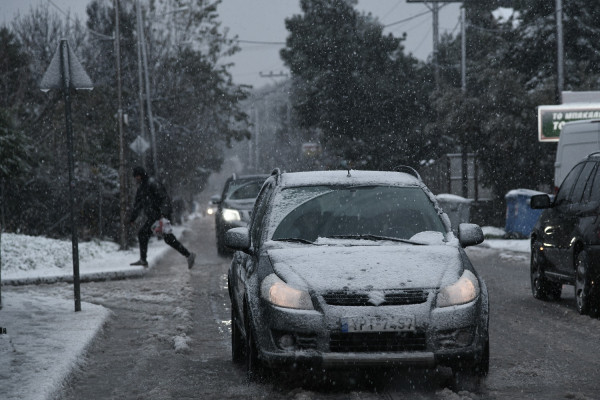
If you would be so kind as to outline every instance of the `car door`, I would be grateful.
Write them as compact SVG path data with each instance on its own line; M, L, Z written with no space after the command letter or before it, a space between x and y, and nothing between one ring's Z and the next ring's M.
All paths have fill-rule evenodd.
M555 262L556 271L562 274L568 275L572 274L573 268L573 246L577 239L580 235L579 230L579 214L583 206L583 196L591 176L596 164L593 162L585 162L575 182L571 191L567 196L556 224L555 238L557 247L557 258Z
M560 271L561 257L561 246L565 246L565 241L568 236L567 222L572 199L571 194L575 185L584 166L584 163L579 163L572 169L562 183L556 196L552 207L542 214L541 218L540 235L541 242L545 248L545 258L549 263L548 270Z

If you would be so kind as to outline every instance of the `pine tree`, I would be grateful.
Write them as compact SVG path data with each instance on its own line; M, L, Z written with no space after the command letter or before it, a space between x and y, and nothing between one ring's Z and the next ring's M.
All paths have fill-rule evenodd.
M323 139L327 152L334 156L331 166L341 166L344 161L353 166L371 168L393 168L400 164L416 164L431 147L432 142L418 126L428 112L426 97L427 89L431 84L426 73L415 59L403 53L402 39L382 34L383 28L371 15L361 14L353 8L356 2L341 0L301 0L302 13L286 20L286 26L290 33L286 47L280 52L284 62L289 66L293 76L293 105L302 127L320 129L323 133Z

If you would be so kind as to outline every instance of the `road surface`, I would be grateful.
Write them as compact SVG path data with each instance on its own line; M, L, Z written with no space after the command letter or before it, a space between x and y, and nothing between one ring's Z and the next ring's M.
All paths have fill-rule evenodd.
M575 308L572 286L564 286L560 302L543 302L533 299L529 287L528 254L479 248L468 249L471 259L486 281L489 290L491 311L490 321L491 363L489 376L478 385L456 386L448 369L442 369L425 373L421 371L362 371L328 376L322 381L311 378L300 380L269 380L257 383L247 383L243 369L233 364L230 358L230 314L226 278L229 259L217 256L214 238L214 225L212 219L203 218L190 221L191 229L181 238L184 244L198 253L196 266L189 272L183 257L172 251L142 279L88 283L82 286L83 300L101 304L114 312L113 317L62 394L61 399L331 399L596 399L600 397L600 320L578 315ZM39 290L53 290L51 285Z

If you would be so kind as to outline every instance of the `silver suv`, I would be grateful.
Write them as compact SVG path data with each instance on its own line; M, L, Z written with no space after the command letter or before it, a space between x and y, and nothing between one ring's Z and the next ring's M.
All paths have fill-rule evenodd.
M281 173L277 169L266 181L257 199L249 227L231 229L225 236L225 244L236 250L228 274L232 319L232 358L236 362L244 363L250 379L266 371L294 366L299 369L317 366L321 368L399 365L421 367L450 366L456 374L483 376L487 374L489 362L488 318L488 293L485 285L462 248L483 242L482 230L475 224L460 224L457 237L450 228L450 221L438 205L434 197L416 173L369 171L329 171Z

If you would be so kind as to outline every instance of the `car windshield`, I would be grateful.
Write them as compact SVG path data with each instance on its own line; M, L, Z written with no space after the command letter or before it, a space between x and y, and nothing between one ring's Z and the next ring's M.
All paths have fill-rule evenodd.
M240 178L236 179L233 179L228 182L225 187L224 192L223 198L228 199L239 189L243 188L247 185L254 184L258 185L257 191L254 197L256 197L261 188L263 183L264 183L264 179L258 178ZM244 192L240 192L240 195L236 195L238 199L245 198L241 196Z
M234 200L255 199L258 195L263 184L263 181L253 181L255 182L250 182L236 188L232 191L227 199Z
M409 239L418 233L428 231L445 233L444 225L433 204L423 190L419 187L372 186L364 187L339 187L314 186L284 189L276 195L269 225L273 227L271 240L289 240L296 239L314 242L318 237L325 238L394 239Z

